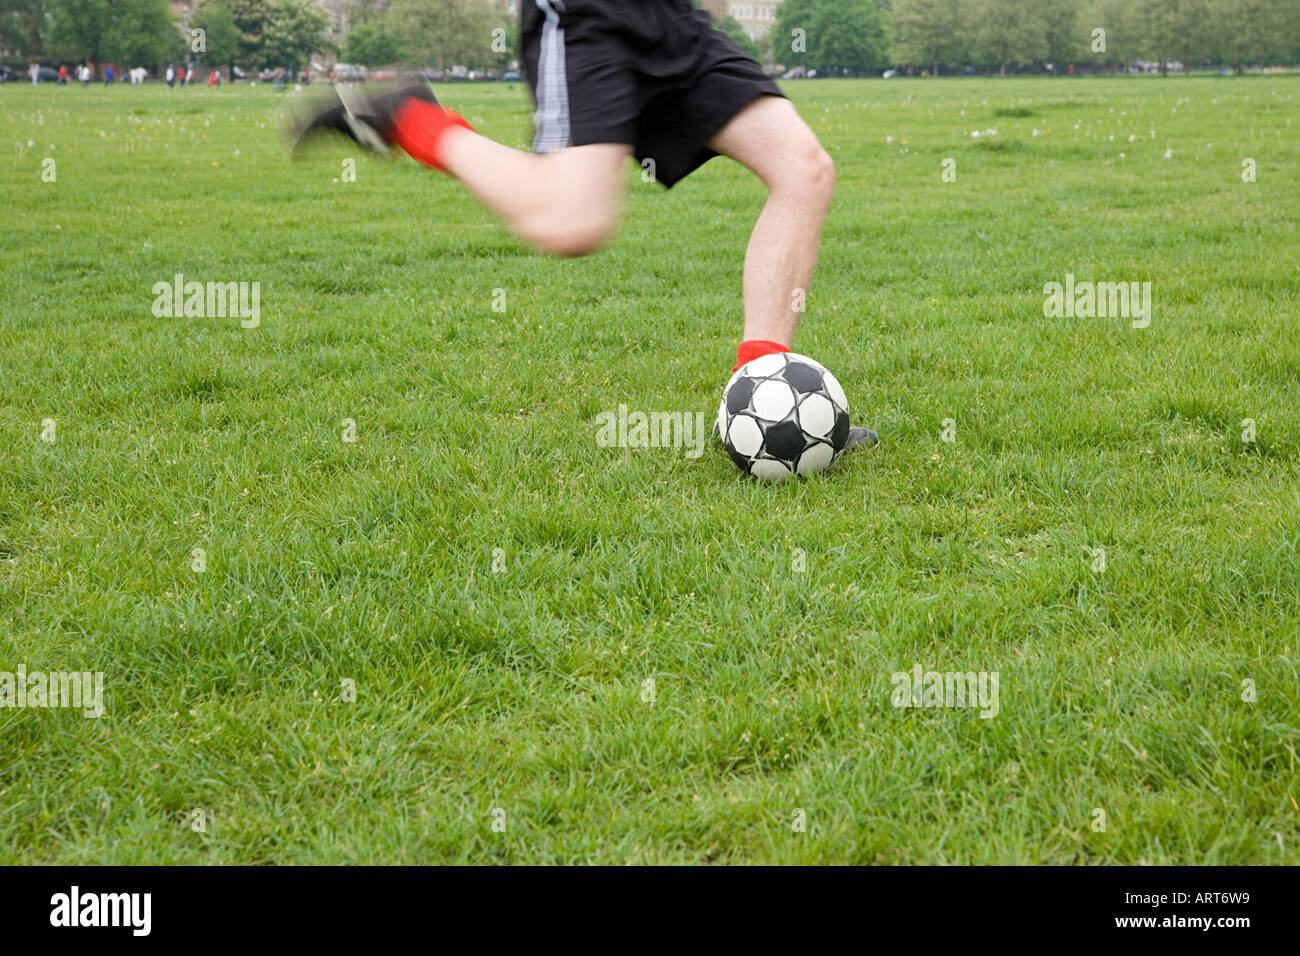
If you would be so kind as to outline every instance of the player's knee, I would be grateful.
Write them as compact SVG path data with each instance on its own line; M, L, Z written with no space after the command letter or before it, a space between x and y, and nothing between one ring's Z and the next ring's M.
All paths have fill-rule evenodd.
M812 134L799 137L788 152L774 181L770 184L772 189L820 203L828 203L835 184L835 167L832 158Z
M834 161L826 150L814 140L809 149L807 159L808 179L809 187L817 197L828 201L834 189L836 175Z

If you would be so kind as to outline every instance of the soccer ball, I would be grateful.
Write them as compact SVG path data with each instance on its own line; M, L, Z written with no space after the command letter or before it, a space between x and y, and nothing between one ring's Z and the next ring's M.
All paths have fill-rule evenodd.
M803 355L791 353L770 353L747 363L733 375L725 388L716 423L728 454L743 472L764 480L781 481L795 474L804 475L816 473L828 468L844 448L849 429L848 403L845 393L833 375L819 363Z

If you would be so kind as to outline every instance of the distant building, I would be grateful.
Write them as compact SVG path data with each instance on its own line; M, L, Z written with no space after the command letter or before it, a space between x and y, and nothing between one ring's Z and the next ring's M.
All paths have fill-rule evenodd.
M333 51L319 50L314 54L313 59L331 65L336 61L338 53L342 50L349 32L356 23L361 22L360 18L353 19L358 6L372 13L381 13L388 7L387 0L313 0L314 4L325 14L327 21L323 33L324 39L336 49Z
M756 41L767 35L775 25L777 8L781 4L776 0L756 0L756 2L732 2L732 0L702 0L700 5L711 13L716 21L729 16L736 21L750 38Z
M348 0L314 0L315 5L326 15L327 21L323 34L327 41L341 48L345 40L350 27L349 18L349 9L353 4Z
M700 0L698 5L709 12L713 17L715 21L719 20L727 15L728 0Z
M187 27L189 20L197 9L198 4L198 0L192 0L192 2L185 2L185 0L169 0L169 9L172 16L178 25L183 29Z

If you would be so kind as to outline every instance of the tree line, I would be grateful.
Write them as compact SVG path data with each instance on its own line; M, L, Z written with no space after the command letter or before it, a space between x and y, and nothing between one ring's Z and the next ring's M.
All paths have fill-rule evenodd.
M173 18L166 0L0 0L0 58L12 62L109 62L151 66L189 61L223 67L235 64L246 70L281 67L302 68L315 56L374 66L402 63L420 66L503 67L518 56L518 22L490 0L390 0L381 12L357 2L348 12L351 28L341 48L326 40L327 15L310 0L194 0L194 12L184 26Z
M1262 66L1300 63L1300 0L784 0L777 12L777 23L763 53L768 62L840 72L866 73L892 67L912 67L929 72L983 70L1002 73L1017 69L1062 71L1071 65L1090 70L1112 70L1137 61L1207 66Z
M817 69L830 74L866 74L895 66L933 72L1067 69L1111 70L1139 60L1197 65L1261 66L1300 63L1300 0L783 0L772 31L755 44L730 17L718 25L764 64ZM369 66L404 63L421 66L503 67L518 56L517 24L493 0L390 0L381 11L358 2L350 11L351 29L341 49L331 48L323 36L328 18L311 0L198 0L186 31L171 17L166 0L0 0L0 52L7 61L88 61L153 66L176 60L255 69L305 66L314 52Z
M322 34L328 19L310 0L203 0L185 25L173 18L166 0L0 0L0 48L7 60L58 63L90 62L159 68L162 64L191 62L223 67L237 64L246 69L305 66L312 51L323 46Z

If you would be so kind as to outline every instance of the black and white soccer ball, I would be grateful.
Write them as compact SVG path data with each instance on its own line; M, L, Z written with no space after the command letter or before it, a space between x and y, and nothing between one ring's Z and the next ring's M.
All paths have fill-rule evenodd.
M764 480L780 481L795 475L813 474L827 469L843 451L849 431L849 413L846 395L835 377L817 361L795 353L771 353L748 362L735 373L726 386L718 414L717 427L729 456L745 473Z

